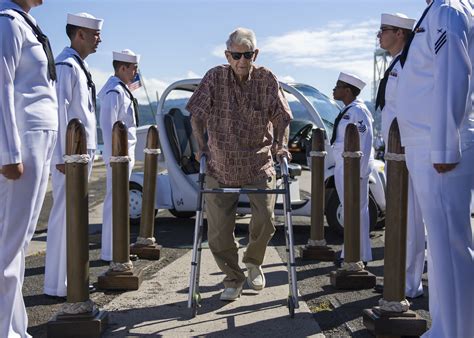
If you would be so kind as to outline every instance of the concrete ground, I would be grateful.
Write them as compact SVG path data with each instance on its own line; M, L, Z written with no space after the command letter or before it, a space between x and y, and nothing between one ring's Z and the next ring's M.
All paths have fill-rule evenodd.
M355 337L372 337L362 324L362 310L376 305L381 296L373 290L347 291L335 290L330 286L328 274L336 268L331 262L304 261L297 257L298 286L300 294L300 307L294 319L289 319L286 301L288 290L286 266L282 263L286 260L284 235L281 218L277 218L277 230L270 243L264 266L268 285L260 294L247 288L237 302L229 303L220 301L218 297L222 289L220 282L223 276L217 269L208 249L204 249L201 277L202 306L196 318L191 319L186 304L194 223L194 219L180 219L173 217L166 211L160 211L155 223L155 236L162 247L161 259L157 261L140 260L134 263L136 267L144 269L145 280L138 291L122 292L99 291L91 294L91 299L102 309L108 311L110 320L105 336L268 336L307 336L323 334L328 337L350 336ZM29 332L35 337L46 337L46 322L57 312L64 300L46 298L42 291L44 276L44 252L46 240L45 228L51 202L49 191L37 232L29 249L26 264L25 282L23 290L29 318ZM103 197L105 192L105 166L99 161L95 164L90 187L90 283L96 283L98 275L107 270L107 264L100 260L100 233ZM383 259L384 231L376 231L371 233L374 259L368 266L368 270L377 276L378 283L383 283ZM294 217L296 250L305 244L309 236L309 218ZM425 274L423 280L425 287L425 296L412 301L411 309L429 321L427 280ZM236 238L242 248L247 244L247 231L248 217L238 218ZM328 230L325 235L329 245L339 252L342 244L341 238ZM301 187L308 187L308 172L303 172ZM131 227L131 238L133 243L139 228Z

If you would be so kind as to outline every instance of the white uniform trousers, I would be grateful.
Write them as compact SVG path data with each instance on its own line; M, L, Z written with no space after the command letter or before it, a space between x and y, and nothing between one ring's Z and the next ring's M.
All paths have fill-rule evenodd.
M422 276L424 268L425 254L425 230L420 208L419 204L414 191L413 186L412 177L409 175L408 194L407 217L406 270L406 279L405 296L413 298L423 294Z
M372 261L372 255L370 237L370 222L368 204L368 192L369 186L368 176L360 179L360 259L365 262ZM336 165L334 174L336 189L342 205L342 210L344 210L344 184L343 165ZM344 258L344 246L341 253L341 258Z
M22 293L22 287L25 269L25 251L33 236L34 232L42 206L47 187L50 169L50 163L57 135L57 131L44 130L26 131L22 136L22 161L24 169L23 175L17 180L8 180L0 175L0 272L0 337L31 337L27 332L28 323L27 315Z
M469 338L474 337L474 289L472 285L474 278L474 255L473 236L470 215L471 190L474 185L474 145L463 151L462 160L455 169L447 173L439 174L433 167L430 157L430 150L420 146L406 146L407 165L413 180L414 187L426 226L428 247L428 271L430 299L430 312L433 324L430 329L422 337L446 337Z
M102 224L101 247L101 259L105 261L112 261L113 253L113 249L112 242L113 244L112 207L112 169L109 162L106 162L106 170L107 174L106 185L106 194L103 206L103 220ZM130 178L133 168L135 160L134 159L134 155L129 155L131 160L129 163L129 178ZM129 154L134 154L134 146L133 149L129 149Z
M45 273L44 294L63 297L67 295L67 256L66 204L66 180L65 175L60 172L52 164L51 172L53 199L53 205L50 214L48 223L47 242L45 269ZM92 170L95 153L94 149L88 149L87 152L91 159L88 165L88 179L90 177Z

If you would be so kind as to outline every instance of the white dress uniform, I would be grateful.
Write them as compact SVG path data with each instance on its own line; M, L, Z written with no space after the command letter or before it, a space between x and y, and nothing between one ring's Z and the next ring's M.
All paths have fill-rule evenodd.
M474 117L472 104L473 84L472 77L474 56L473 3L465 0L436 0L430 4L415 31L414 37L409 49L397 89L397 117L401 128L402 143L405 147L408 167L426 226L428 239L428 271L432 325L424 337L452 337L467 338L474 337L474 289L472 285L474 278L474 251L470 212L471 190L474 184ZM433 163L458 163L454 169L446 173L439 173L433 168Z
M360 173L361 177L360 186L360 259L365 262L372 260L372 255L370 239L370 225L368 199L368 193L369 186L368 179L373 166L374 152L372 145L373 134L372 123L372 115L362 100L356 99L344 108L346 111L342 117L337 127L335 140L332 146L334 151L335 165L335 170L334 174L336 189L343 207L344 197L344 169L342 153L344 152L344 147L345 129L349 123L353 123L357 126L359 133L361 150L363 154L360 163ZM345 257L342 249L341 258ZM339 79L345 82L341 77Z
M125 84L116 76L111 76L98 94L101 103L100 118L100 125L102 132L104 143L103 158L106 165L107 173L107 189L103 209L102 242L101 255L101 259L108 261L112 261L112 241L113 237L112 232L112 169L110 165L110 158L112 154L112 130L113 126L116 121L123 121L128 129L128 150L130 159L129 168L129 178L131 174L134 164L135 145L137 141L136 132L137 125L133 102L130 96L124 88Z
M34 18L27 14L17 5L11 2L1 2L0 8L0 165L23 163L24 172L18 180L8 180L0 174L0 248L1 253L0 266L0 337L31 337L27 332L27 316L22 293L25 264L25 251L33 235L45 195L50 168L50 162L56 140L58 123L57 116L57 100L54 85L54 62L49 47L50 59L46 55L45 50L33 31L27 20L36 25Z
M97 142L97 124L95 112L95 86L92 81L87 63L81 58L77 51L67 46L56 58L57 78L56 88L58 99L58 116L59 122L58 141L55 148L51 169L52 179L53 204L48 223L47 245L46 256L44 293L53 296L67 296L67 285L66 214L65 175L58 171L54 165L64 163L63 156L66 152L66 137L67 125L71 119L76 118L82 122L85 128L87 141L87 151L91 159L88 165L88 174L90 178ZM87 13L68 14L67 23L77 26L101 31L103 19L98 19ZM91 83L87 80L89 76Z
M414 298L423 294L422 276L424 268L425 252L425 236L424 225L419 205L413 190L413 185L410 175L408 189L407 222L407 241L406 264L406 281L405 292L406 296ZM401 74L402 68L399 60L401 52L393 56L392 62L388 68L386 87L384 91L384 102L380 104L382 110L381 114L382 120L382 134L385 141L387 152L390 126L397 116L396 103L396 92L400 73ZM381 24L412 30L415 20L409 18L401 14L387 14L385 13L381 15Z

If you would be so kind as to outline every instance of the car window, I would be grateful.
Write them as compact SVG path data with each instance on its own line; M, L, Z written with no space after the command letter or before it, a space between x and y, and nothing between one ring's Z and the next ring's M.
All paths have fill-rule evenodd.
M292 94L288 92L285 92L285 96L288 102L293 115L293 119L296 120L312 121L313 120L311 116L311 115L303 104Z
M334 122L336 118L340 111L340 108L336 102L320 92L316 89L310 86L306 85L298 85L300 84L292 86L300 92L301 92L316 110L321 117L325 126L328 137L331 138L333 130Z
M167 113L171 108L176 108L180 109L183 113L185 115L189 115L189 113L185 108L188 101L194 92L186 90L179 89L175 89L170 92L166 98L166 99L163 106L163 113Z

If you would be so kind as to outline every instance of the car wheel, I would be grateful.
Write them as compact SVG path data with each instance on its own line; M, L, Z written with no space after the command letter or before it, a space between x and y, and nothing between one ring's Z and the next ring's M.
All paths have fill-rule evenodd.
M328 223L330 228L336 233L343 236L344 232L343 222L342 217L342 206L339 199L336 189L333 189L333 192L329 196L327 203L325 212L326 214L326 219Z
M342 204L340 202L336 189L330 194L327 204L326 209L326 219L331 229L335 231L338 234L342 236L344 235L343 212ZM369 211L370 227L370 231L381 229L377 222L378 209L374 198L369 194Z
M141 185L135 182L129 182L129 217L131 226L135 226L140 225L142 208L143 194L143 189ZM155 218L157 213L157 211L155 208Z
M178 218L190 218L195 216L196 214L196 212L192 211L177 211L177 210L173 208L174 209L169 209L169 212L174 216Z

